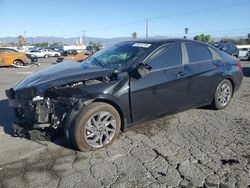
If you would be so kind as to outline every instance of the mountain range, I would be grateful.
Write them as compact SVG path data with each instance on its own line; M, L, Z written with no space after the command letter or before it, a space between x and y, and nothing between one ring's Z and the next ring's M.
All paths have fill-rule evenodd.
M77 43L75 42L80 40L80 38L78 37L65 38L59 37L52 37L54 36L48 37L42 36L38 36L36 37L27 37L26 40L28 44L46 42L50 43L59 42L63 42L65 44L71 45ZM129 37L125 37L109 38L88 37L87 37L85 39L88 44L88 42L92 42L96 43L98 42L106 45L121 41L127 40L131 40L133 38ZM16 43L18 43L18 38L16 37L0 37L0 42L11 43L11 42ZM234 37L214 37L213 39L216 41L223 38L230 38L234 39L247 38L244 36L236 36ZM162 36L155 36L155 38L168 38L170 37Z
M62 40L64 44L70 44L68 45L76 44L76 41L78 41L81 39L78 37L64 38L60 37L56 37L50 36L52 37L37 36L39 37L27 37L26 39L27 43L31 44L34 43L49 42L47 43L62 42ZM93 42L95 43L99 42L103 44L108 44L120 41L127 40L131 39L131 37L127 37L109 38L104 38L90 37L86 37L85 39L87 43L89 42ZM18 43L18 38L16 37L0 37L0 41L7 43L12 43L10 42L17 43Z

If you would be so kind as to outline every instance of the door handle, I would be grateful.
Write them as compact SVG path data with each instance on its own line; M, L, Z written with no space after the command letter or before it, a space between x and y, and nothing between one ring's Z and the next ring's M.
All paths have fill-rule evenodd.
M181 77L186 75L187 73L181 71L177 73L176 76L177 77Z

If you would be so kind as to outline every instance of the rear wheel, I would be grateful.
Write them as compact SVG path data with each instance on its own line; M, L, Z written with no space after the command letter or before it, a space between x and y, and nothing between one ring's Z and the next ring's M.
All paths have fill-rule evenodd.
M219 84L216 90L213 102L213 107L214 105L215 109L222 109L226 108L229 104L231 100L233 93L233 88L232 84L229 80L225 79Z
M47 54L43 56L45 57L43 58L48 58L50 56Z
M112 106L106 103L98 102L94 102L83 108L79 112L74 121L72 126L70 128L70 140L73 145L78 149L82 151L89 150L94 150L102 148L107 146L111 144L119 134L121 126L121 121L120 116L116 109Z

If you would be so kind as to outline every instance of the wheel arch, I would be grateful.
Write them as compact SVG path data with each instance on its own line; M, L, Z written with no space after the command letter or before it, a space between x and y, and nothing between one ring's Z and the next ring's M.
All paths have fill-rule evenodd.
M233 89L232 97L234 95L235 89L235 83L232 77L228 75L229 76L225 76L224 79L226 79L230 81L232 85Z
M24 65L24 61L22 59L18 58L17 58L13 60L12 64L14 64L15 61L19 61L23 63Z

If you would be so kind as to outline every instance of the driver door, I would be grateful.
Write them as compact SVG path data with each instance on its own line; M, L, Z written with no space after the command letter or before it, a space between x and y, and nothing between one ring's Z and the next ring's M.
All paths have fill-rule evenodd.
M187 94L188 81L186 78L186 74L184 71L184 66L182 63L182 54L181 47L179 43L169 43L160 47L153 52L144 62L152 67L150 73L146 76L142 78L136 79L131 77L130 87L131 89L131 106L132 118L133 122L138 122L151 119L169 113L175 112L180 110L185 107L188 103L186 98Z

